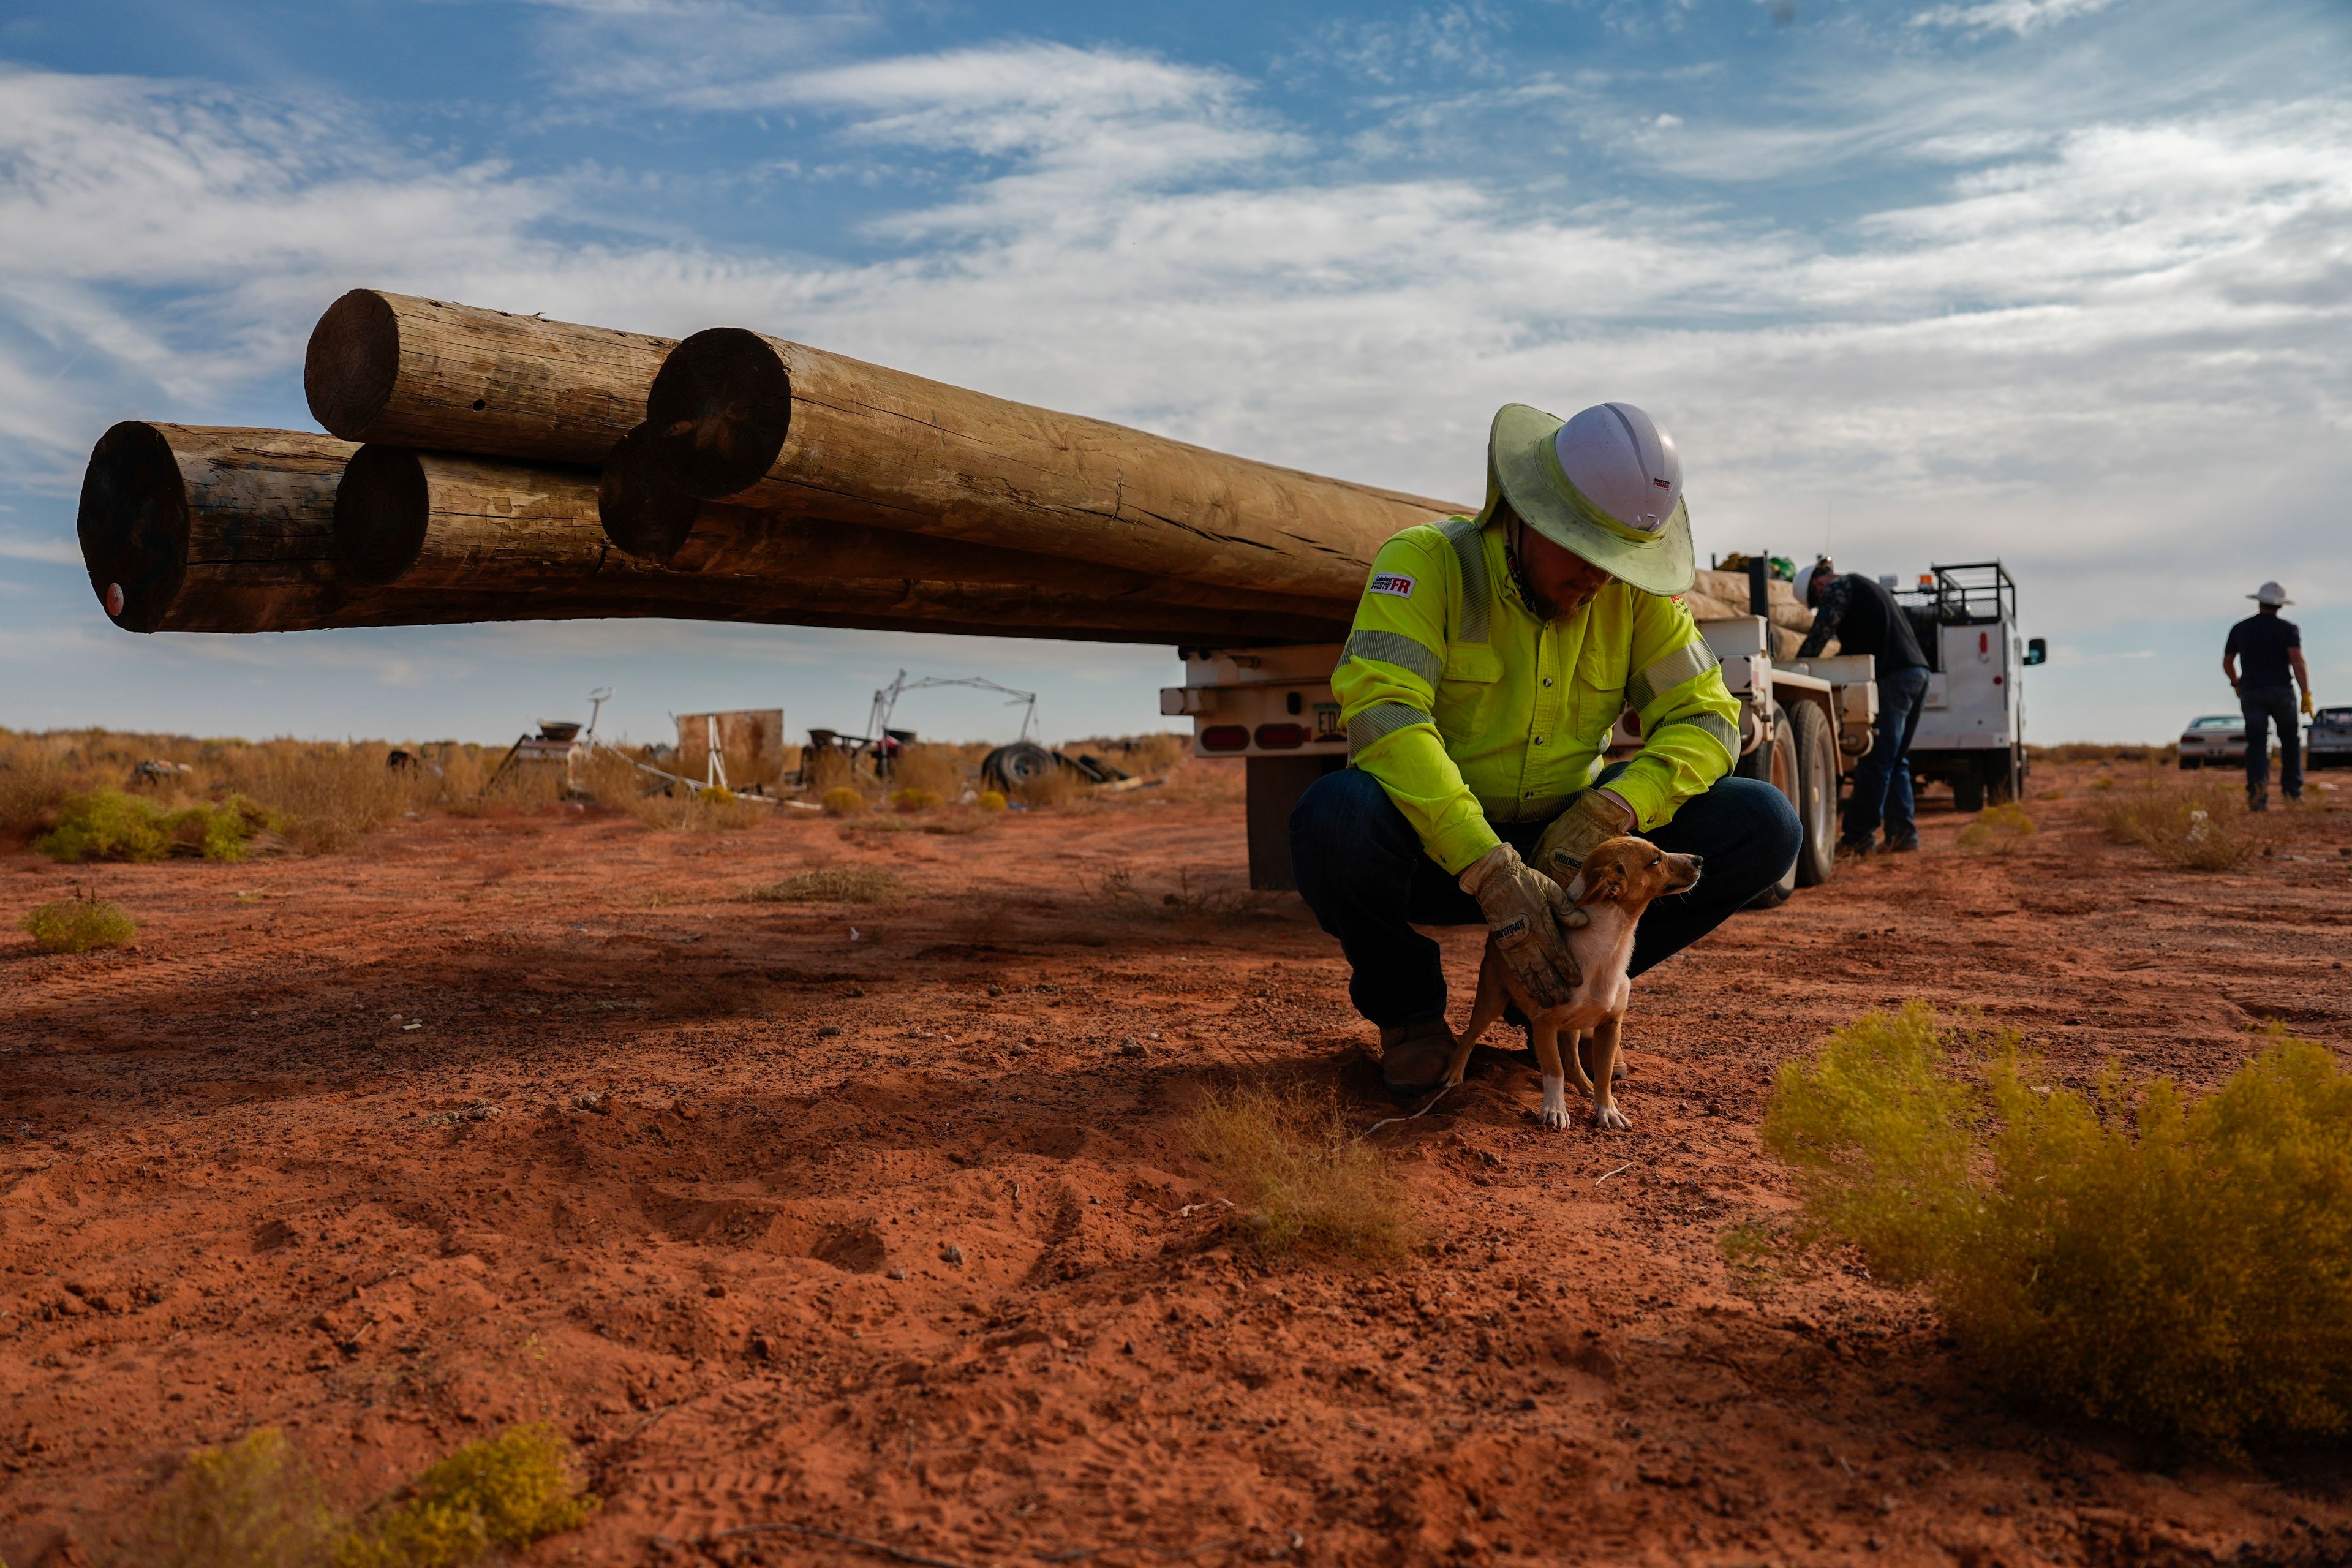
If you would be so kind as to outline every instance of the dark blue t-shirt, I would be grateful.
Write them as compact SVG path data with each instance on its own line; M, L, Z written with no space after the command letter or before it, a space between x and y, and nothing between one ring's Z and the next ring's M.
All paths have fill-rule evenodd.
M2288 687L2294 683L2287 650L2301 647L2299 628L2275 614L2258 614L2236 624L2230 632L2224 653L2237 656L2240 659L2241 688Z

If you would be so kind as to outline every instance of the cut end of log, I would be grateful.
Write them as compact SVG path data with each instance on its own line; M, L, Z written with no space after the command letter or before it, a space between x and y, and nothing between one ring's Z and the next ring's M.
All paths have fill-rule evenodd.
M150 633L160 628L184 584L191 527L187 485L167 438L153 424L126 421L106 431L95 447L85 475L78 514L78 533L93 591L112 622L127 630Z
M400 323L394 309L375 290L354 289L342 296L320 317L308 342L304 372L305 395L313 416L330 433L346 439L363 440L390 401L397 381L400 360Z
M362 447L348 462L334 496L333 531L340 564L360 582L383 586L398 581L419 559L429 523L430 501L425 469L417 453L404 447L371 445Z
M740 494L762 479L781 453L791 422L790 374L773 346L759 334L738 328L705 330L684 340L667 356L649 392L646 422L670 484L692 498L719 501Z
M599 493L599 514L605 534L615 547L634 557L668 564L687 542L700 509L698 501L671 484L648 422L627 434L608 457L603 469Z

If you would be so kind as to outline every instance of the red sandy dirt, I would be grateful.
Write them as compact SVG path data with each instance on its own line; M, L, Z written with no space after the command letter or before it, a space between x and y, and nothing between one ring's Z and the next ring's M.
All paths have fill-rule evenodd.
M1636 987L1628 1133L1539 1131L1533 1067L1498 1051L1445 1111L1390 1133L1431 1250L1400 1264L1253 1261L1184 1130L1204 1084L1273 1073L1333 1083L1361 1123L1388 1114L1337 952L1293 898L1214 915L1160 897L1242 884L1239 805L1137 795L1094 814L1017 814L968 837L877 832L799 816L724 838L670 836L601 815L407 822L350 858L62 870L19 852L0 858L8 915L86 881L142 923L136 952L62 959L0 940L0 1555L12 1564L105 1561L188 1448L277 1424L353 1504L509 1420L546 1416L572 1437L605 1508L591 1525L526 1552L527 1563L873 1563L875 1555L823 1536L738 1528L792 1523L961 1564L1660 1563L2340 1563L2352 1559L2352 1505L2340 1449L2242 1471L2171 1463L2116 1432L2051 1426L2004 1406L1958 1364L1921 1301L1830 1261L1735 1289L1715 1238L1791 1205L1755 1133L1774 1067L1861 1012L1915 996L2015 1027L2077 1082L2108 1059L2207 1087L2248 1056L2263 1019L2345 1048L2352 812L2305 816L2282 855L2240 875L2180 875L2070 822L2088 767L2037 774L2043 831L2007 858L1958 850L1958 816L1930 812L1921 855L1859 864L1777 911L1745 915ZM910 896L864 908L744 902L745 889L820 864L892 866ZM1479 950L1468 931L1444 936L1460 1015ZM1123 865L1144 898L1105 898L1103 877Z

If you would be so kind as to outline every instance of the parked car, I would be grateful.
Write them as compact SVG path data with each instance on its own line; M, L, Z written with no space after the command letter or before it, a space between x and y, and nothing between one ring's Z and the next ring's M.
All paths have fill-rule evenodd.
M2243 720L2235 714L2198 717L2183 731L2179 742L2179 766L2185 771L2213 763L2243 764L2246 739Z
M2310 768L2352 766L2352 707L2330 707L2318 710L2308 730L2306 739L2306 763Z

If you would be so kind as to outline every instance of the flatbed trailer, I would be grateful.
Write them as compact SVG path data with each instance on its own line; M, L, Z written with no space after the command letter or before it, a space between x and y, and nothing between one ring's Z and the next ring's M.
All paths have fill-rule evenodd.
M1313 644L1233 649L1184 648L1185 683L1161 690L1162 716L1192 718L1195 756L1243 760L1247 776L1247 834L1252 887L1267 890L1294 888L1288 848L1288 819L1299 797L1318 777L1346 766L1347 741L1329 679L1340 658L1340 644ZM1800 887L1825 882L1833 872L1840 784L1853 760L1868 751L1877 695L1868 658L1822 659L1794 667L1774 661L1766 616L1749 616L1699 622L1699 630L1722 664L1727 687L1741 703L1739 773L1780 788L1797 811L1805 833L1797 863L1759 903L1777 904ZM1642 742L1631 710L1621 715L1608 748L1612 757L1631 754Z

